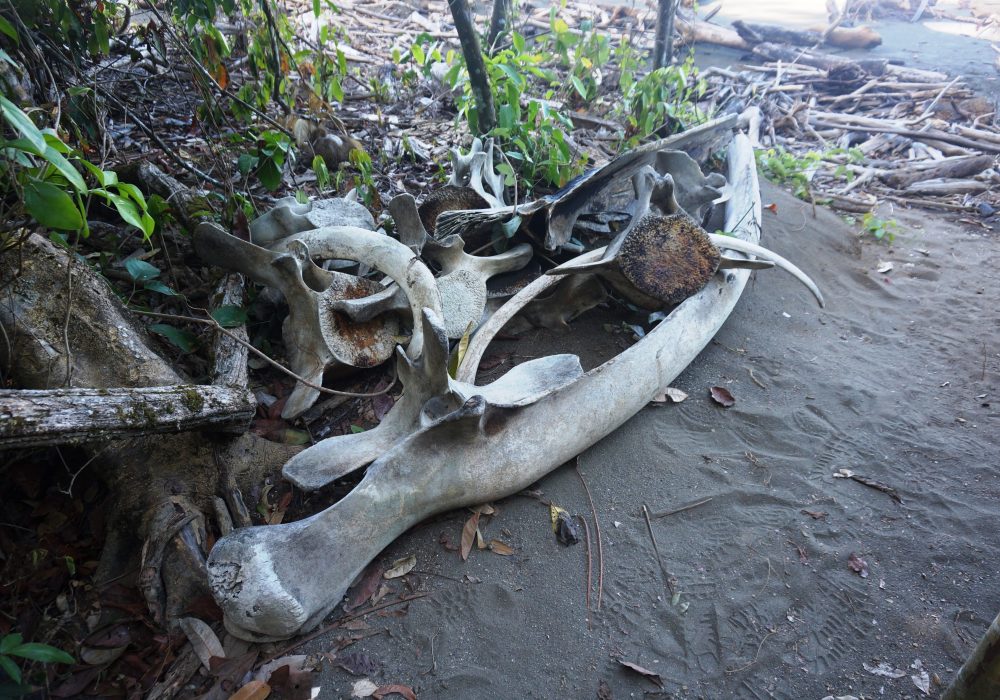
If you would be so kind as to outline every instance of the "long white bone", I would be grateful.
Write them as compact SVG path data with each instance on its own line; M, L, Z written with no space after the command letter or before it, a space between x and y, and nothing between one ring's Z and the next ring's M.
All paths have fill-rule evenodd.
M391 447L370 466L363 481L341 501L322 512L299 522L238 530L218 541L208 559L209 584L225 615L225 625L235 635L249 639L284 638L313 629L340 601L350 583L385 546L414 524L435 513L505 496L520 490L616 429L673 380L713 337L733 309L750 276L745 269L714 276L702 291L687 299L638 343L596 369L575 377L569 361L557 360L563 380L548 387L542 379L549 370L533 372L524 364L525 379L511 382L508 399L521 394L521 401L490 401L487 386L448 413L437 412L424 427ZM728 151L730 179L736 186L727 211L726 228L754 243L759 237L761 208L753 152L746 137L736 136ZM553 431L551 425L573 425L576 429ZM436 315L424 314L426 324Z

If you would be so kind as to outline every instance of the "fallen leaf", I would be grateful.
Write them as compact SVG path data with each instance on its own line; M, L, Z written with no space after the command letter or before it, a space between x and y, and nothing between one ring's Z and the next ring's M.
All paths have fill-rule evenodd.
M808 515L814 519L820 519L825 518L828 514L827 512L819 511L813 511L805 509L802 509L801 513Z
M580 540L580 529L573 517L565 510L559 509L554 527L557 540L562 544L568 546L578 544Z
M417 561L415 555L411 555L394 561L388 570L382 575L386 579L390 579L402 577L411 571L416 565Z
M796 549L799 555L800 563L804 564L808 564L808 556L807 552L804 547L790 540L789 541Z
M859 574L860 578L867 578L869 574L868 563L856 553L852 552L849 557L848 562L848 567L852 570Z
M668 387L652 399L652 403L667 403L668 401L672 403L679 403L685 400L689 396L683 391L673 387Z
M661 677L656 673L633 663L618 659L619 664L645 677L655 684L658 688L663 688L663 683Z
M463 527L460 546L460 554L463 561L467 560L472 548L477 533L480 514L475 512L466 522Z
M416 700L416 695L412 688L404 685L392 684L391 685L381 686L371 695L378 700L388 695L397 694L403 697L407 700Z
M369 600L378 588L382 578L382 567L373 562L365 570L356 584L348 591L347 598L343 606L345 611L349 612L359 607Z
M372 596L371 601L371 605L374 606L378 604L382 600L390 593L392 592L390 587L386 584L382 584L379 588L377 592Z
M357 698L364 698L371 697L378 690L378 686L367 678L355 682L352 687L352 697Z
M763 207L768 210L773 214L777 215L778 211L778 207L776 203L772 203L765 206Z
M261 666L254 674L254 679L274 682L273 678L280 669L285 668L293 669L298 673L311 671L309 656L304 654L296 654L281 657L268 661Z
M710 388L710 395L715 402L727 408L733 406L735 403L735 399L731 393L726 389L722 387L715 386Z
M361 676L373 675L379 672L381 668L381 663L377 660L361 652L353 652L342 656L338 655L336 659L336 664L352 675Z
M476 543L477 549L482 550L487 549L487 544L480 530L477 526L476 535Z
M892 271L894 266L892 262L879 261L877 268L878 273L886 274Z
M505 543L496 539L490 541L488 548L498 555L505 556L509 556L514 554L514 549Z
M210 661L212 657L225 658L225 653L221 643L212 629L204 622L196 618L185 617L177 619L178 624L190 642L197 656L206 670L211 672L211 665Z
M926 695L929 695L930 691L930 679L926 670L924 669L920 660L916 659L911 666L917 673L910 676L912 681L918 689Z
M492 515L495 513L495 509L490 503L485 503L471 508L472 512L478 513L482 515Z
M459 547L453 544L448 534L446 533L442 533L439 538L439 543L448 551L458 551Z
M895 668L890 664L886 662L880 662L878 665L874 666L864 662L863 667L866 671L874 675L882 676L895 679L900 678L906 675L906 671Z
M237 692L229 696L229 700L263 700L270 695L271 689L269 685L263 681L257 680L252 680L240 688Z
M605 680L601 679L599 681L597 693L597 700L614 700L611 688Z

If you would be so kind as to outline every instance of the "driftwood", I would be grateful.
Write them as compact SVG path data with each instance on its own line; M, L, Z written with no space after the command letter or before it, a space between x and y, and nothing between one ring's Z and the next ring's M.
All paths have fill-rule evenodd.
M733 22L733 26L739 35L749 44L753 45L766 42L790 44L796 46L813 46L824 44L840 48L872 48L883 43L880 35L869 27L865 26L850 28L836 27L827 32L812 30L801 30L773 25L754 23L738 20Z
M924 180L943 178L961 178L979 174L993 165L995 158L983 155L974 156L961 156L942 160L902 167L879 175L879 179L891 186L898 189L905 188L910 184Z
M0 449L32 446L87 442L152 434L202 429L243 434L248 428L256 407L253 394L247 390L220 386L185 384L157 387L94 389L84 388L41 390L0 390Z

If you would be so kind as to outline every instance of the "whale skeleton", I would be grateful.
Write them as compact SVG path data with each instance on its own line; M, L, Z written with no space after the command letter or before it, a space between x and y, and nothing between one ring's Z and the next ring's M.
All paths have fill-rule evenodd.
M448 346L439 308L425 307L414 312L414 334L423 338L420 352L397 350L399 373L405 387L402 397L375 430L327 439L295 456L285 467L284 475L303 488L317 488L356 468L369 465L363 480L339 502L302 521L236 530L220 539L211 551L207 565L210 587L224 614L226 628L237 637L257 641L282 639L310 631L339 604L351 582L387 545L413 525L436 513L502 498L527 487L619 427L673 381L709 342L730 314L747 284L751 269L730 266L711 273L701 289L687 298L635 345L586 373L574 355L555 355L521 363L491 385L473 384L480 359L491 339L515 313L562 278L559 269L528 284L487 320L473 337L455 380L448 376L446 366ZM760 238L761 204L752 147L747 137L737 133L729 144L724 230L731 234L710 239L719 248L778 258L755 244ZM563 270L602 260L603 248L581 256ZM336 249L337 257L350 257L347 250ZM379 267L397 281L392 270Z

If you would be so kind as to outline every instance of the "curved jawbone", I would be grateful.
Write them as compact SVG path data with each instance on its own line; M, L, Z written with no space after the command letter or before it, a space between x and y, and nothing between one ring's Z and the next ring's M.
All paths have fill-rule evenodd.
M696 357L727 319L746 285L750 270L735 269L713 277L703 290L683 302L642 340L599 367L532 396L530 402L505 401L501 406L477 394L454 410L395 444L370 466L364 480L340 502L300 522L239 530L218 540L208 559L209 584L225 615L226 626L235 636L256 641L285 638L312 630L340 602L351 582L388 544L414 524L438 512L498 499L516 493L603 438L640 410ZM741 183L727 213L727 228L753 243L759 239L760 203L751 149L745 138L737 137L730 149L730 179ZM552 428L561 425L578 426L574 432ZM581 409L587 411L587 420L579 421Z

